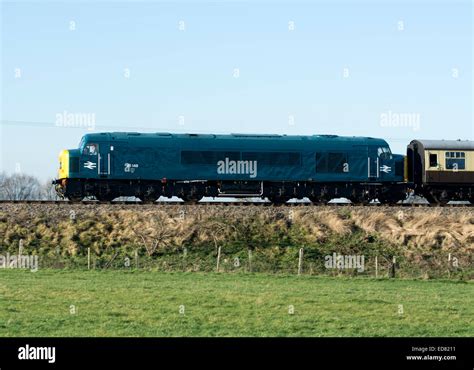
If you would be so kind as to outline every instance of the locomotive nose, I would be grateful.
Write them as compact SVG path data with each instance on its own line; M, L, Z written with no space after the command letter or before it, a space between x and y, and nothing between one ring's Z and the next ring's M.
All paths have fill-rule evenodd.
M67 150L62 150L59 155L59 161L58 180L68 178L69 174L69 151Z
M55 187L57 193L60 198L64 198L64 194L65 190L66 180L69 176L69 150L62 150L59 155L59 160L58 179L52 181L52 183Z

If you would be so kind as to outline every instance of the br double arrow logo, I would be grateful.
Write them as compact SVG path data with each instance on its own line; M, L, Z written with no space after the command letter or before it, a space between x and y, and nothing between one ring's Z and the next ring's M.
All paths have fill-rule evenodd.
M93 162L89 161L88 161L84 163L84 168L86 168L92 170L96 168L97 164Z

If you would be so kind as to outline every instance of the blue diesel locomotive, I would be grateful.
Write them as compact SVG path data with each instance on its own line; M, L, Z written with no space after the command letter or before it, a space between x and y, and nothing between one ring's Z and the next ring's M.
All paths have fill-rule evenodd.
M229 135L107 132L86 134L82 139L77 149L63 150L60 155L60 166L58 179L54 181L58 195L75 202L89 196L94 196L100 201L110 201L119 196L135 196L146 202L153 202L161 196L168 197L177 196L188 202L195 202L204 197L254 197L267 198L274 203L283 203L292 198L308 198L315 203L323 203L333 198L344 197L356 203L367 203L376 198L382 203L393 203L406 198L406 185L404 177L405 157L391 153L389 146L385 140L371 137L345 137L333 135L321 135L305 136L234 134Z

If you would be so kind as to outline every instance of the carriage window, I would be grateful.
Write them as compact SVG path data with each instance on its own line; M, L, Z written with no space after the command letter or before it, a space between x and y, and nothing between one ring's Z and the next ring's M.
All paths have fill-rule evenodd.
M87 144L84 149L83 154L88 155L97 155L98 151L98 144L90 143L91 144Z
M446 157L446 169L461 170L465 169L465 152L447 152L445 153Z
M432 167L437 167L438 163L437 154L429 154L429 166Z

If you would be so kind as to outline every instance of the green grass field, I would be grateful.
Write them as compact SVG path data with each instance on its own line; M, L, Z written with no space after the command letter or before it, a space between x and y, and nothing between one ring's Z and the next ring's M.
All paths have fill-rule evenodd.
M474 336L474 282L398 280L249 274L177 273L150 272L41 270L37 272L4 269L0 273L0 336Z

